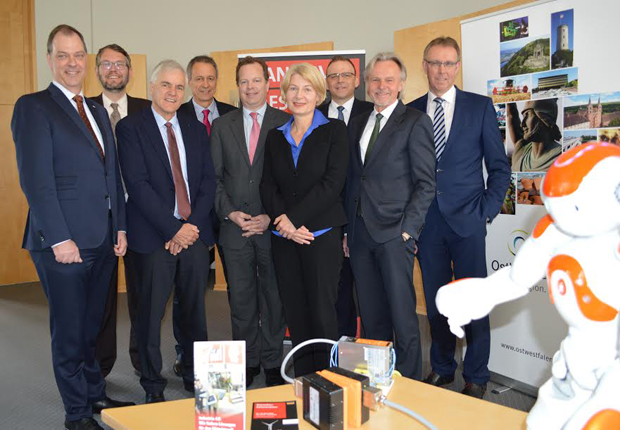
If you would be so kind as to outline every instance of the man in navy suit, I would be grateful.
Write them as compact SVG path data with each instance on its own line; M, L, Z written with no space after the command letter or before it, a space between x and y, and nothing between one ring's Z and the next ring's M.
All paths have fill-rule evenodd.
M205 55L198 55L191 59L186 68L188 84L192 92L192 98L180 106L179 111L189 116L193 116L206 127L209 138L211 135L211 126L214 120L230 112L237 110L235 106L218 101L215 97L219 75L217 64L212 57ZM175 295L173 302L173 330L176 341L177 358L172 369L177 376L181 376L181 366L183 358L183 350L180 344L178 300ZM215 240L218 244L220 224L215 212L213 212L213 227ZM228 273L222 248L218 245L218 250L225 278ZM210 252L210 262L214 262L214 247Z
M427 209L433 199L435 187L434 171L435 165L431 122L428 117L418 110L406 107L400 100L406 79L406 67L395 53L379 53L370 61L365 71L367 91L374 103L374 110L353 118L349 127L350 157L345 206L349 223L343 247L346 255L350 252L350 262L355 276L362 322L367 338L381 340L392 340L395 336L396 367L404 376L419 380L423 377L419 327L416 312L416 300L413 284L413 270L416 242L422 230Z
M165 401L163 393L168 381L161 376L162 362L160 347L161 322L169 298L174 287L179 304L180 318L179 323L181 342L184 353L181 373L186 391L194 392L193 341L207 341L205 302L205 292L208 279L208 247L214 243L211 221L215 190L215 179L206 128L194 118L177 112L182 102L186 83L184 70L176 61L164 60L155 67L150 80L152 106L138 114L129 116L118 123L116 130L122 170L128 194L127 209L128 238L134 255L137 283L138 310L137 321L137 340L142 373L140 382L146 393L146 403Z
M149 107L151 102L145 99L132 97L126 92L127 85L132 76L133 71L129 54L120 46L116 44L112 44L102 47L97 54L95 64L96 73L103 90L101 94L91 99L104 107L109 115L113 130L118 121L130 114L134 114ZM116 331L118 276L118 269L115 268L111 279L102 326L97 339L96 356L104 377L110 373L117 357L117 340ZM134 274L131 251L128 250L124 258L127 299L130 321L130 330L129 353L131 362L138 373L140 368L135 335L136 302Z
M460 66L460 49L456 41L448 36L432 40L425 49L423 67L428 78L429 93L408 105L427 113L433 119L437 161L436 177L437 191L427 215L425 227L420 237L418 257L420 261L432 339L431 352L432 371L424 382L438 386L452 383L457 365L454 358L456 340L450 331L446 319L437 311L435 300L438 289L452 280L470 277L483 277L487 275L485 253L486 224L499 213L510 179L510 169L496 119L496 113L489 98L460 90L453 85ZM482 399L489 378L488 363L490 347L489 318L485 317L466 326L467 347L463 375L466 385L462 393ZM485 185L483 174L483 161L488 175Z
M53 366L56 379L66 412L65 428L70 429L102 429L91 416L105 408L134 404L110 400L105 394L105 381L95 357L95 342L101 325L109 283L117 256L124 255L127 247L125 213L125 204L112 131L108 117L103 107L83 97L82 87L86 72L87 52L82 35L69 25L59 25L50 33L47 46L47 59L53 75L53 81L46 90L23 96L16 103L11 126L15 144L21 186L30 207L23 245L30 253L49 303Z

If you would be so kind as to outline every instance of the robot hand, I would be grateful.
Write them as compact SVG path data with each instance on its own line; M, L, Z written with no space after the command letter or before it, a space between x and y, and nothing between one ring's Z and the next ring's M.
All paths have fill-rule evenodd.
M506 267L485 278L471 278L458 280L440 288L436 297L436 304L439 312L448 318L448 323L453 334L462 338L464 334L463 327L473 320L482 318L489 314L495 305L523 296L528 292L527 288L519 288L510 277L510 267Z

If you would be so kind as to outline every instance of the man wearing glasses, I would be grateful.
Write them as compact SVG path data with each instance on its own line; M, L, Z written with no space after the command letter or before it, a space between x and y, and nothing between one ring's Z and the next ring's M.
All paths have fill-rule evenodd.
M421 267L432 339L431 354L432 371L424 381L438 387L452 383L457 364L454 358L456 339L449 329L446 318L437 311L435 300L438 289L453 280L470 277L486 277L485 240L487 223L499 213L510 179L510 169L491 100L487 97L459 90L453 85L460 66L460 49L456 41L450 37L440 37L431 41L424 50L423 67L428 79L429 93L408 105L429 114L433 122L436 157L436 194L426 216L425 226L420 236L418 256ZM466 383L463 393L470 396L483 398L489 378L488 364L490 348L489 318L485 318L471 322L465 329L467 340L467 351L464 361L463 377ZM488 174L485 185L482 166L483 160Z
M131 97L126 92L126 87L132 76L131 59L126 51L116 43L102 47L98 52L96 58L96 72L98 79L102 86L102 93L91 99L105 107L114 131L116 123L129 114L139 112L150 106L151 102L145 99ZM118 258L111 280L107 297L106 306L101 329L97 339L96 348L96 356L104 378L110 373L117 357L116 327L118 276ZM140 373L140 364L134 330L134 324L136 309L135 282L135 276L133 268L132 252L128 250L124 258L126 281L127 299L131 324L129 353L132 364L136 371Z
M326 79L331 101L322 104L319 109L326 117L340 119L348 125L351 118L373 110L373 104L364 100L360 100L354 97L354 92L360 84L360 80L353 63L349 58L337 55L332 58L326 69ZM354 281L348 255L343 261L340 277L336 307L336 311L338 319L338 336L355 336L357 331L357 311L354 299Z

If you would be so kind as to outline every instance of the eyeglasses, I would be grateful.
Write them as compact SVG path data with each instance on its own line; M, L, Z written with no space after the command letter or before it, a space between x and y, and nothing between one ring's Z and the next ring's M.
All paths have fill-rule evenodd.
M447 69L451 69L455 67L458 63L459 62L454 62L448 61L444 62L438 61L432 61L424 60L430 67L434 69L438 69L442 66L443 66Z
M342 73L335 73L327 75L327 79L334 80L336 80L340 78L341 77L344 79L350 79L356 76L354 72L344 72Z
M106 61L102 61L100 64L101 67L106 70L110 70L113 66L118 70L123 70L127 67L127 63L123 61L112 62Z

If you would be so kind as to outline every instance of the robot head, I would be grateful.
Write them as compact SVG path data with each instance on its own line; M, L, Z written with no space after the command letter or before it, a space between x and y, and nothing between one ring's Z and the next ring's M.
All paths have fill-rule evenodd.
M590 236L620 228L620 147L611 144L590 142L576 147L562 154L549 169L543 182L542 191L543 200L546 208L558 227L566 233L575 236Z

